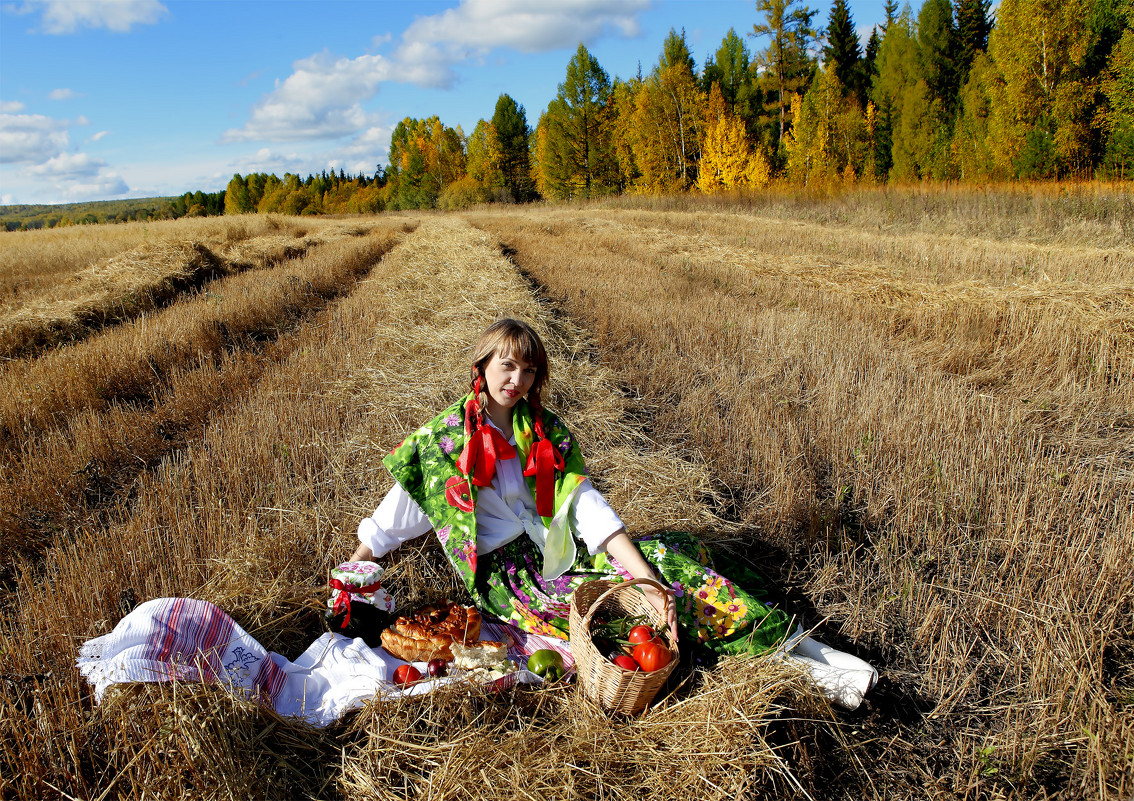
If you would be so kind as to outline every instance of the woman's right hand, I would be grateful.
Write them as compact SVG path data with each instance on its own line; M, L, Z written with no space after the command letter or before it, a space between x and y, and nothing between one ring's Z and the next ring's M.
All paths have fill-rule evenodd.
M349 559L350 562L373 561L374 558L372 550L367 545L360 544L359 546Z

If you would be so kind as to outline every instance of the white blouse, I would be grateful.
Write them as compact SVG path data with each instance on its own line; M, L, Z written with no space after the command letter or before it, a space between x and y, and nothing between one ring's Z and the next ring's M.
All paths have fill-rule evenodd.
M519 458L515 457L497 461L493 486L478 489L476 508L478 556L490 552L526 533L541 549L548 532L536 511L536 504L524 478ZM359 523L357 539L379 558L406 542L433 530L428 517L399 484L395 483L373 514ZM602 496L587 479L579 487L574 496L569 514L570 527L592 555L604 552L607 541L625 525ZM508 442L515 445L514 435Z

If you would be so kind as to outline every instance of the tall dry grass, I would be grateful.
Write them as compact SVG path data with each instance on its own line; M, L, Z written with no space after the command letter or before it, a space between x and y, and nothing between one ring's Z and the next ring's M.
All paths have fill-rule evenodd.
M657 439L699 455L731 502L730 518L750 528L749 548L780 549L800 565L807 597L848 636L870 650L897 683L932 700L925 715L912 711L913 721L867 719L887 741L873 766L883 795L970 798L1061 793L1076 797L1127 798L1132 788L1134 653L1134 346L1129 328L1134 271L1129 246L1094 251L1074 240L1069 248L959 237L891 234L742 214L591 210L483 214L474 218L551 297L594 334L604 359L651 412L648 423ZM1029 251L1047 266L1048 279L1015 285L986 254L1004 254L1007 266Z
M343 726L317 732L212 689L189 685L126 687L96 708L72 661L82 640L108 631L135 599L185 594L219 603L266 646L293 658L320 632L327 571L352 551L355 522L370 512L390 483L379 458L411 430L462 392L469 344L488 322L508 314L534 320L553 352L554 404L563 411L592 455L597 480L640 530L674 522L728 534L712 514L708 474L643 434L612 373L593 362L588 341L572 326L550 317L490 240L456 221L434 217L387 254L355 289L282 337L289 340L240 393L210 415L199 432L155 467L137 473L130 500L47 549L40 560L18 559L2 600L0 671L8 680L0 697L0 783L15 796L56 792L76 797L243 798L318 797L512 798L558 786L560 798L631 797L651 786L658 797L686 797L690 786L710 800L816 784L814 753L833 749L854 772L854 757L797 676L771 661L725 660L714 673L697 673L661 708L637 722L615 720L587 709L573 691L522 692L501 696L461 693L368 707ZM388 557L387 583L403 605L462 592L435 545L426 539ZM788 699L819 717L783 711Z
M311 221L275 216L246 215L237 217L188 218L175 221L153 221L106 225L71 226L5 233L0 238L0 305L7 306L30 298L96 264L143 245L192 240L204 241L211 247L232 245L242 240L275 233L300 238L309 230L325 225L325 221Z
M584 209L606 208L695 213L713 210L741 219L752 216L795 223L802 221L881 233L946 235L1041 244L1124 247L1134 235L1134 199L1128 182L1025 182L995 183L978 186L932 182L918 186L801 187L774 187L753 193L653 195L626 195L578 204Z

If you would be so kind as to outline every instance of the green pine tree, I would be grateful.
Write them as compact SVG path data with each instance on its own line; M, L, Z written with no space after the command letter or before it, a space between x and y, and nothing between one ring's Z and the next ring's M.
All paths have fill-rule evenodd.
M861 64L861 80L864 108L869 97L875 79L877 75L877 56L881 41L878 35L878 28L876 25L872 30L866 46Z
M958 74L958 84L963 86L976 54L987 51L988 37L992 27L991 21L988 15L991 0L959 0L956 10L956 66Z
M684 28L679 35L672 27L664 40L662 54L660 58L661 68L678 67L687 72L691 77L694 73L695 62L688 48Z
M568 64L565 81L559 85L556 98L550 103L547 112L547 141L540 160L543 182L553 194L561 197L582 196L587 197L608 191L617 186L618 171L611 140L611 114L608 106L611 98L611 84L607 74L582 43Z
M885 32L898 17L897 13L899 6L896 0L886 0L884 7L884 13L883 32Z
M533 191L530 175L529 152L529 142L530 130L527 123L524 107L506 94L502 94L498 99L492 121L492 125L496 138L496 146L500 161L499 167L502 174L504 187L516 202L526 202L532 199Z
M800 0L756 0L757 11L763 15L763 21L754 24L751 36L768 39L768 46L758 54L758 59L766 69L767 79L774 94L777 113L776 147L783 139L788 125L789 93L801 92L810 85L815 65L808 51L818 33L811 23L817 11L800 4Z
M940 102L949 114L955 107L958 89L958 79L956 63L956 36L953 21L953 8L950 0L926 0L918 14L917 35L921 71L932 98Z
M903 180L912 180L921 177L919 158L916 154L921 152L921 122L917 116L928 112L928 90L922 77L910 13L907 5L900 17L892 21L883 35L876 61L878 74L871 91L871 99L877 110L876 126L882 128L882 133L876 132L875 169L878 176L888 175ZM889 153L883 152L889 141Z
M1107 69L1102 82L1102 88L1109 105L1104 115L1106 135L1105 142L1104 167L1107 173L1123 178L1134 178L1134 2L1127 0L1125 15L1126 28L1120 39L1112 49Z
M825 63L833 68L834 74L843 88L843 92L853 92L857 96L861 95L860 60L860 48L858 38L851 15L845 0L834 0L830 13L827 31L827 42L823 49Z

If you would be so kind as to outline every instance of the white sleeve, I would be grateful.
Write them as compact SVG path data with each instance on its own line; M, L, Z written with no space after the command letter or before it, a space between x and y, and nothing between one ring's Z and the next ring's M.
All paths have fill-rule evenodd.
M432 529L432 524L416 502L407 494L400 484L395 483L372 516L361 520L358 529L358 538L360 543L370 548L375 557L380 557L394 550L404 543L426 533Z
M624 527L624 523L598 490L587 479L579 486L570 515L570 520L574 533L587 547L592 556L606 551L606 542L617 532Z

